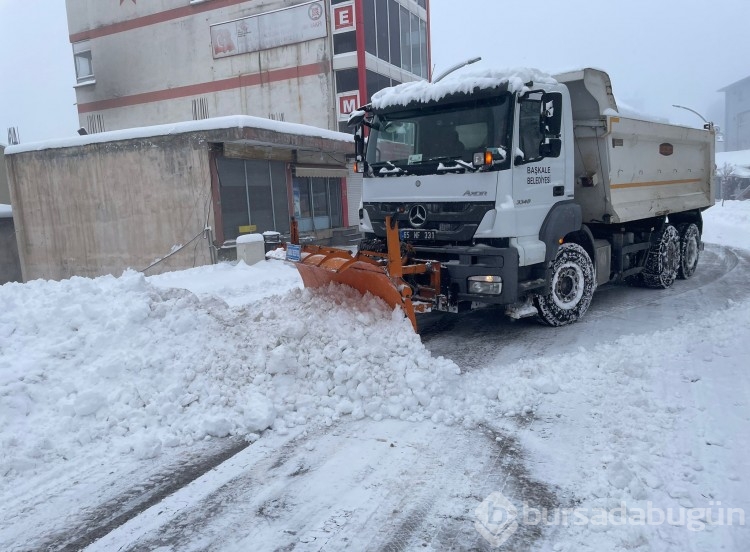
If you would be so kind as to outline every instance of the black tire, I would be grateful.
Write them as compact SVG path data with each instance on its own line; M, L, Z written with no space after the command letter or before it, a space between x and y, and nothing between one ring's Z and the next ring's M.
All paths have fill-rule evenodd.
M539 321L547 325L556 327L573 323L582 317L589 308L595 288L595 272L593 264L586 250L580 245L573 243L565 243L559 247L557 255L552 266L553 275L549 292L545 295L536 295L533 300L537 309Z
M700 255L700 231L695 223L688 223L678 226L678 230L680 237L680 260L677 277L680 279L688 279L695 273Z
M671 286L676 279L680 263L680 238L677 230L672 224L665 224L660 232L652 243L647 256L645 267L642 273L643 283L646 287L657 289L665 289Z

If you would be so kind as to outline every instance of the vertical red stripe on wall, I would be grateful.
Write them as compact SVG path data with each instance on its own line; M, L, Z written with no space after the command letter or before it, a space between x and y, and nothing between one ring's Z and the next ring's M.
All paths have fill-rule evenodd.
M360 99L360 104L367 104L369 97L367 92L366 69L366 51L365 40L364 19L363 0L355 0L356 35L357 51L358 79Z

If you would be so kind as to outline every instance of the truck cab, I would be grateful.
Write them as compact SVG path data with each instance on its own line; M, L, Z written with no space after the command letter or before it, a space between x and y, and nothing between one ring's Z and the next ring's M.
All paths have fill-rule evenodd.
M363 120L370 133L361 153L365 183L361 227L367 241L385 237L385 216L396 217L402 238L418 256L442 262L452 306L471 303L516 304L527 292L544 286L548 247L554 247L561 221L569 222L563 235L581 223L570 211L576 207L561 207L559 216L551 216L555 205L570 203L574 193L571 163L567 151L573 136L567 88L554 82L527 81L523 83L503 81L461 92L452 92L436 100L413 99L405 105L394 104L387 94L367 106L367 118ZM539 235L545 224L553 237L548 245Z

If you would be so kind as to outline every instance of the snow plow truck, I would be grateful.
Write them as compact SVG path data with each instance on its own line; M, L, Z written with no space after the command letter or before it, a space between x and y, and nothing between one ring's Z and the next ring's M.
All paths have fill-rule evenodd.
M337 281L381 297L392 306L401 306L416 328L416 314L436 310L456 313L479 306L501 305L512 318L535 316L546 325L559 326L574 322L586 313L597 285L625 281L652 288L669 288L677 278L687 279L694 275L702 248L702 211L714 204L715 131L711 122L701 130L647 119L618 108L607 73L590 68L553 76L526 69L502 73L490 71L457 74L438 82L411 82L374 93L371 103L350 114L349 123L355 130L356 170L364 175L360 227L363 237L358 253L308 245L291 252L306 286L313 288Z

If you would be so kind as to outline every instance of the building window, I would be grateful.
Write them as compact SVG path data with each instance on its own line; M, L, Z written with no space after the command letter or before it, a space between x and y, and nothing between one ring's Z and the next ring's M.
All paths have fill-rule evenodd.
M382 1L376 4L376 26L377 48L377 56L381 59L387 62L391 62L389 50L389 27L388 4L387 2Z
M217 158L220 187L221 213L224 240L232 240L242 234L251 233L260 233L271 230L286 234L290 228L287 195L286 167L284 163L264 160L246 160L221 157Z
M427 32L426 21L419 19L420 30L419 35L420 39L421 57L421 65L420 63L421 71L420 76L424 78L428 78L428 70L429 68L428 63L427 40Z
M417 75L421 75L421 56L420 33L420 19L415 14L411 13L410 16L410 24L411 22L410 33L411 59L411 72Z
M358 69L343 69L335 72L336 90L339 93L353 91L357 91L359 87L358 78Z
M89 40L78 42L73 44L73 49L75 65L77 80L79 83L84 81L93 80L94 77L90 42Z
M373 94L383 89L391 86L391 79L388 77L370 70L366 70L366 77L367 89L370 100Z
M400 18L401 62L401 68L409 72L412 72L411 54L410 19L410 13L402 6L400 9Z
M397 67L401 67L401 46L399 4L394 0L388 0L389 9L388 12L388 22L390 46L390 62Z
M373 55L377 55L377 31L375 7L374 0L365 0L363 3L365 35L365 48L367 52Z
M342 226L343 212L341 193L341 178L307 177L293 177L294 214L298 221L300 231L307 232L338 227Z
M341 54L356 51L356 34L353 30L348 32L339 33L333 35L334 54Z

